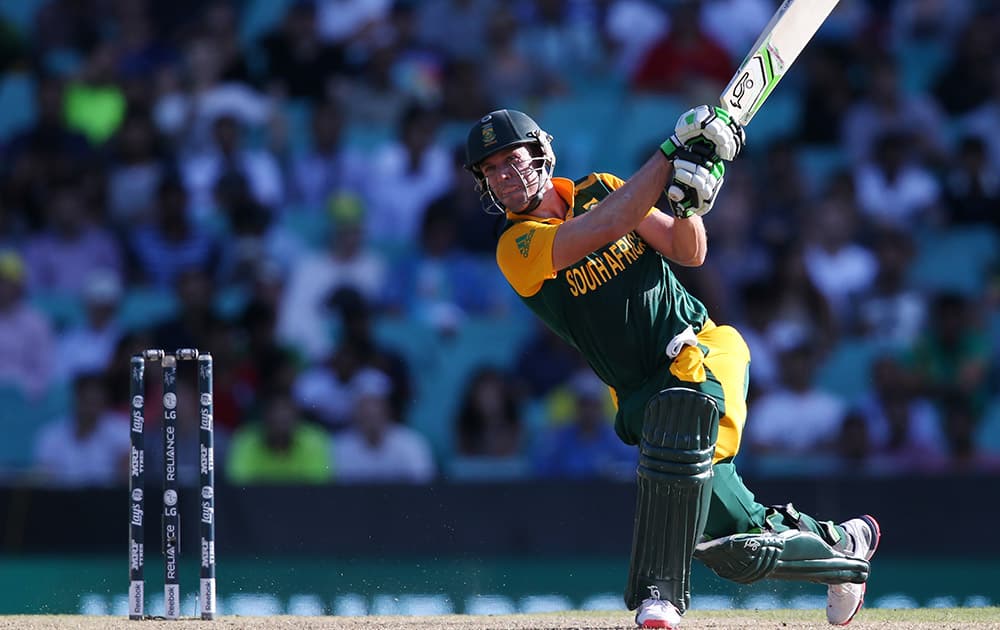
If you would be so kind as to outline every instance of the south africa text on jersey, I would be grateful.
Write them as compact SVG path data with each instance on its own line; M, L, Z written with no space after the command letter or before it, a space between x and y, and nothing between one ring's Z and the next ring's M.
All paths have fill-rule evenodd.
M615 277L627 267L636 261L646 250L646 244L633 231L569 268L564 273L564 278L568 284L571 295L580 296L597 289L605 283Z

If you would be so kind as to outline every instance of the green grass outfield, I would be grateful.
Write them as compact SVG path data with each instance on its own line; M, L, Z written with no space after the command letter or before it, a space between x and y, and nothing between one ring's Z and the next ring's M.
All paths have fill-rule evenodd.
M88 630L111 629L183 628L313 630L568 630L602 630L634 628L630 615L622 612L571 612L530 615L475 616L471 615L422 616L312 617L279 616L263 617L224 616L212 622L184 619L178 622L158 620L135 622L119 617L59 615L34 615L0 616L0 628L29 630L62 629ZM1000 608L927 608L902 610L884 609L862 610L849 627L853 630L979 629L1000 628ZM831 627L826 623L823 611L783 610L752 611L748 610L693 611L684 617L682 628L721 630L755 628L781 630Z

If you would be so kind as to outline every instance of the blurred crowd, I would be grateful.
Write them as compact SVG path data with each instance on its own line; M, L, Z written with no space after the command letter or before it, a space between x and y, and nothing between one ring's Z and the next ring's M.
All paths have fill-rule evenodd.
M484 113L503 106L522 109L555 134L556 174L576 178L566 165L628 176L690 105L713 102L775 9L773 0L21 0L0 2L0 330L0 477L42 484L93 485L124 483L127 470L128 356L141 349L194 347L214 354L218 471L233 483L428 482L438 478L631 477L636 455L613 435L614 409L606 389L565 345L534 322L494 266L496 218L485 214L462 161L463 133ZM1000 469L1000 389L997 384L1000 278L996 255L1000 212L1000 7L977 0L844 0L748 129L748 152L729 170L723 194L707 220L711 246L705 267L676 271L718 322L737 325L751 346L751 402L742 455L744 470L762 474L901 474ZM196 387L180 368L181 474L195 475ZM617 130L642 103L655 103L634 156L616 144ZM157 407L148 409L147 468L159 461ZM615 119L579 118L608 102ZM150 369L146 400L157 400L156 370Z

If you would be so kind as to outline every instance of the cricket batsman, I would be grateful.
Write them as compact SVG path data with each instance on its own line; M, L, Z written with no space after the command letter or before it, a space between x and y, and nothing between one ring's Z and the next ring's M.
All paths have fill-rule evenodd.
M468 132L466 166L474 177L486 210L505 213L506 221L497 243L496 260L511 287L544 323L583 355L593 370L611 389L617 403L616 432L625 443L639 446L638 485L631 562L623 599L641 628L677 628L690 602L690 563L694 556L724 578L744 584L772 578L828 584L827 618L831 624L846 625L862 606L870 564L880 538L879 524L868 514L836 525L799 512L791 505L767 507L758 503L737 474L734 463L747 413L749 349L737 329L711 321L704 305L678 282L671 265L700 266L707 256L707 238L702 216L710 211L724 181L725 163L737 157L744 144L744 130L721 108L703 105L682 114L669 138L626 182L609 173L590 173L574 181L553 176L556 161L551 137L524 113L503 108L483 116ZM670 208L654 207L665 190Z

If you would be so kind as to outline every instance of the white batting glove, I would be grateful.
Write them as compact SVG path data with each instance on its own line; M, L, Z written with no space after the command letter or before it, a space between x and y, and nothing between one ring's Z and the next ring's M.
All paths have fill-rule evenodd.
M745 134L743 129L724 108L701 105L686 112L679 117L675 126L674 134L682 145L693 147L699 143L706 143L714 147L714 153L724 160L730 161L737 157L745 144Z
M672 181L668 185L666 192L673 214L679 218L688 218L694 215L704 215L710 211L724 181L725 165L721 160L711 161L701 161L697 155L682 149L676 153L673 162L674 173Z

